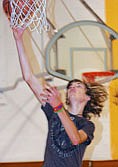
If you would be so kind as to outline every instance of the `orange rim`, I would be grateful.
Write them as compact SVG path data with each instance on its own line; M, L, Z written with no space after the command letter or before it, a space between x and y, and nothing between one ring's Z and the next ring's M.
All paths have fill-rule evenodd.
M101 72L84 72L82 75L83 80L87 81L88 82L95 82L95 78L98 77L103 77L114 76L115 72L107 71L101 71L103 72L99 71Z

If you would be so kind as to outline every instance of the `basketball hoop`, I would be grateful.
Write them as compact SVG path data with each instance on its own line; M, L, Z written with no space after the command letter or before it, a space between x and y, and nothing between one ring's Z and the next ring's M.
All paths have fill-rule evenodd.
M99 72L84 72L82 75L82 79L86 82L91 82L89 83L95 82L104 83L109 81L113 79L114 79L115 73L116 72L106 71L101 71Z
M10 4L9 5L11 10L9 13L10 13L10 19L9 17L10 22L10 26L13 28L19 27L20 28L24 27L22 26L29 27L30 31L32 31L36 30L41 33L42 31L43 30L48 31L49 29L49 25L46 18L46 0L3 0L3 3L4 4L5 4L4 1L8 1L6 2ZM4 5L3 5L4 11L5 9Z

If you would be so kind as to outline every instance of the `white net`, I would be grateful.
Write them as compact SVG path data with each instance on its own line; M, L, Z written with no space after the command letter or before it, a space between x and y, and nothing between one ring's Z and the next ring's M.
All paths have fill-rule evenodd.
M49 29L49 25L46 18L46 0L10 0L10 4L12 9L11 15L10 22L11 27L16 28L14 27L18 27L22 28L24 26L29 27L30 31L32 31L36 30L41 33L42 31L43 30L48 31Z

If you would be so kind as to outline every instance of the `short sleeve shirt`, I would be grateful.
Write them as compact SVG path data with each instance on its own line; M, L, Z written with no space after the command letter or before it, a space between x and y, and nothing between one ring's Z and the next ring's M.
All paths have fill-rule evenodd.
M88 136L88 139L84 143L76 145L73 145L70 140L59 118L57 114L53 112L53 109L47 102L45 106L46 107L42 106L42 108L45 113L47 117L49 128L48 134L46 147L44 161L44 167L81 167L82 163L82 159L86 148L91 142L94 136L93 137L94 130L95 128L93 123L85 118L74 115L69 113L70 118L74 123L78 130L82 129L83 130L85 131Z

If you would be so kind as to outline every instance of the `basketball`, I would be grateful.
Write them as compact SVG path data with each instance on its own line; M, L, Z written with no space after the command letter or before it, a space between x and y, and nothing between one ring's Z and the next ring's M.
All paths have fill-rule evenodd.
M46 0L4 0L2 1L3 9L6 15L10 22L10 27L13 28L20 27L20 28L24 26L27 27L29 27L31 31L32 31L39 28L40 32L41 32L42 29L45 29L47 31L49 28L49 26L46 19Z
M20 20L21 18L25 18L25 17L27 14L31 14L31 12L29 13L29 11L31 7L32 3L33 5L33 0L26 1L22 0L15 0L11 2L12 3L12 7L11 7L10 0L3 0L3 8L6 15L7 15L8 19L10 19L11 13L13 9L17 15L20 15Z
M10 0L3 0L3 9L5 13L8 18L9 20L11 15L12 9L10 4Z
M18 2L17 3L16 14L20 15L22 9L22 12L21 17L23 18L28 14L31 14L31 10L30 9L32 4L33 4L33 0L29 0L27 4L27 1L22 0L18 1L19 0L13 0ZM30 13L29 12L30 10Z

